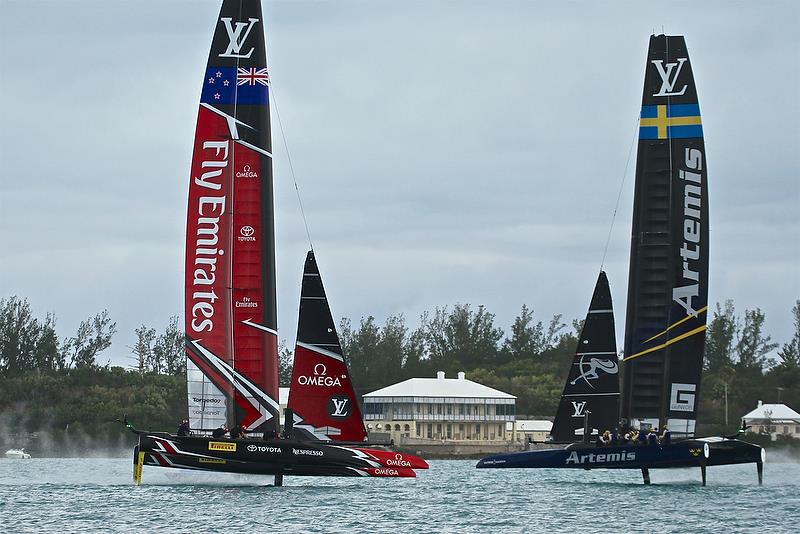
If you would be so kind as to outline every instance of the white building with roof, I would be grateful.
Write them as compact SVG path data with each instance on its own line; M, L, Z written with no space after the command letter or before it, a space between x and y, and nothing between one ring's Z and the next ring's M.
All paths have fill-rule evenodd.
M760 399L756 408L742 417L742 423L751 427L750 430L757 433L770 434L772 441L776 440L779 435L793 438L800 439L800 414L784 404L764 404Z
M392 439L399 441L401 437L410 438L445 440L507 440L505 429L506 423L515 421L515 396L500 391L467 379L464 372L459 372L456 379L446 378L444 372L439 371L436 378L412 378L367 394L363 396L364 417L369 431L389 433Z

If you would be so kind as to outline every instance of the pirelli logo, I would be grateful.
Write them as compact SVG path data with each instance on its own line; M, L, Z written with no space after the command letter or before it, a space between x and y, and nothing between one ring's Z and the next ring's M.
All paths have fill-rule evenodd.
M236 452L236 443L228 442L217 442L211 441L208 445L208 450L222 451L227 452Z
M199 458L199 463L212 464L225 464L228 462L227 461L223 459L209 458Z

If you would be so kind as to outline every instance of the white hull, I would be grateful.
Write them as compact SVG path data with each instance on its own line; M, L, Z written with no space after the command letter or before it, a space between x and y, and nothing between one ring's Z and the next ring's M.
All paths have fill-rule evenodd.
M5 452L5 457L11 459L30 459L31 455L22 449L11 449Z

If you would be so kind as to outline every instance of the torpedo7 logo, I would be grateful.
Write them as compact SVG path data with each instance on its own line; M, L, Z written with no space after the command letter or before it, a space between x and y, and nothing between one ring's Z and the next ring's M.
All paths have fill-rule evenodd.
M229 41L228 47L224 53L219 54L219 57L246 58L250 57L254 49L252 47L246 54L242 54L242 48L248 36L254 25L259 19L253 18L249 18L248 23L237 21L234 26L230 17L226 17L220 19L224 24L228 35Z

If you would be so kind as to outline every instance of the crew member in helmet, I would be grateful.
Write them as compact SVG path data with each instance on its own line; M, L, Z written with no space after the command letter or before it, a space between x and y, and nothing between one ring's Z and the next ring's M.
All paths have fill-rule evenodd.
M670 444L671 442L671 433L666 425L664 425L662 430L661 437L660 435L660 440L662 444Z
M245 429L244 425L236 425L230 429L230 439L242 439L244 436Z
M188 419L183 419L185 420L182 420L178 428L177 433L178 436L187 436L191 435L191 433Z
M212 431L212 437L216 438L220 438L225 436L226 433L228 433L228 429L226 425L222 425L216 429Z

